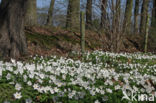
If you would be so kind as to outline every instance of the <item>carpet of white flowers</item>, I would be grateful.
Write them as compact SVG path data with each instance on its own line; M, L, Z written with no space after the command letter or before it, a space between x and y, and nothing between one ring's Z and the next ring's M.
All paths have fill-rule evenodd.
M83 61L77 60L68 59L63 57L57 57L53 56L49 57L34 57L30 60L26 62L11 60L11 62L4 62L0 61L0 103L134 103L138 103L137 101L133 101L122 99L123 95L123 91L130 95L130 91L134 91L134 93L139 94L143 93L144 94L152 94L155 96L154 98L156 101L156 55L148 54L137 53L133 54L123 53L118 54L106 52L96 51L95 52L86 54ZM140 103L148 103L146 101Z

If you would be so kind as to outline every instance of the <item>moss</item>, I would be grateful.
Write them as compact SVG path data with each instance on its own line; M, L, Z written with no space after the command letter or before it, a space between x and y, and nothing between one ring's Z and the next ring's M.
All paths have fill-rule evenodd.
M54 45L55 47L55 45L58 40L58 38L54 36L50 36L38 34L34 34L26 33L27 40L30 41L30 42L36 44L34 45L38 45L45 48L49 49L53 47Z

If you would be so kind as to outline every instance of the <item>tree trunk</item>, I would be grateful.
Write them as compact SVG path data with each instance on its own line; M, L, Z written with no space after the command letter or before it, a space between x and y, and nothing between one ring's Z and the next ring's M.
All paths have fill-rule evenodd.
M26 40L24 33L24 17L26 5L27 0L2 0L2 2L0 6L0 25L0 50L1 56L5 58L6 57L17 58L21 56L22 55L27 53L27 49Z
M52 22L53 12L55 0L51 0L51 1L48 13L47 21L46 25L50 25L48 26L52 25Z
M36 4L36 0L26 0L28 1L27 4L26 14L25 19L25 24L29 26L32 26L37 24L37 11Z
M68 0L68 6L67 10L66 23L66 27L67 29L71 27L71 7L72 3L71 5L72 1L73 0Z
M155 28L156 26L156 0L153 0L153 4L152 15L152 23L151 24L152 28Z
M138 16L139 18L139 8L140 0L135 0L135 4L134 15L134 33L138 33L139 27L139 23L138 20L139 22Z
M81 16L80 20L81 24L80 22L80 26L81 40L81 47L82 57L84 57L85 49L85 17L84 19L85 15L84 12L81 12L81 14L80 18Z
M110 37L111 35L111 52L115 52L116 48L116 43L117 37L116 39L117 35L117 24L116 26L117 13L116 6L117 6L115 2L115 1L112 0L111 2L111 6L112 18L112 27L110 33L111 31Z
M112 27L111 32L112 30L111 39L111 43L112 41L111 48L111 52L119 52L120 48L119 49L120 44L119 46L121 39L120 40L121 36L120 25L120 20L121 6L121 0L115 0L117 1L112 1L112 5L111 3L112 6L112 10L111 8L112 12L112 18L113 16L112 21Z
M76 31L79 31L80 29L80 0L69 0L68 8L67 13L67 15L66 28L69 29Z
M107 0L102 0L101 9L101 28L104 28L105 27L106 15L107 2Z
M91 29L92 23L92 0L87 0L86 11L86 29Z
M147 20L146 24L146 28L145 32L146 30L145 37L145 43L144 52L147 53L148 46L148 42L149 32L150 18L150 14L147 14L147 18L146 22Z
M132 25L131 20L132 14L133 4L133 0L127 0L126 4L125 15L123 27L125 28L124 31L124 32L129 33L130 33L131 29L131 23Z
M140 32L143 36L145 34L146 24L147 17L146 19L146 17L148 12L148 8L149 0L143 0L142 8L141 15L141 19L140 28Z
M120 13L121 15L121 0L116 0L116 11L115 22L116 28L115 26L116 31L116 35L115 40L116 38L115 43L116 41L115 46L116 44L115 48L116 47L115 51L118 52L120 51L120 47L122 39L121 38L122 34L121 36L121 20L120 15L121 17Z

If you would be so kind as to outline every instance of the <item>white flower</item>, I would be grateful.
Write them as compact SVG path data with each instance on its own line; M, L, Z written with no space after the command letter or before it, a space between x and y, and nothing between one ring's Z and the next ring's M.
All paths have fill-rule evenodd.
M62 74L66 74L66 73L65 69L62 69L61 72Z
M44 82L40 79L38 79L38 82L42 84Z
M27 80L27 75L24 75L23 78L24 78L24 82L28 81Z
M110 85L111 85L112 87L113 83L110 79L109 84Z
M61 87L62 85L62 83L60 82L56 84L58 85L56 86Z
M76 93L75 89L74 91L73 89L72 94L75 95Z
M116 85L115 88L115 90L119 90L121 88L120 85Z
M32 85L31 81L28 81L27 83L30 87Z
M33 87L36 91L37 90L39 89L39 85L38 84L34 84Z
M38 89L37 88L38 92L43 93L44 89L44 87L39 88Z
M73 95L72 93L69 93L68 96L70 99L74 96Z
M51 88L49 86L46 86L46 88L45 86L43 90L46 94Z
M16 61L13 59L11 59L11 61L14 65Z
M100 90L100 92L103 96L105 93L105 91L104 90Z
M19 70L18 68L18 72L22 75L24 71L23 70L21 67Z
M21 87L22 88L20 84L16 83L15 88L15 89L19 91L20 89L21 91Z
M97 99L94 103L100 103Z
M10 78L11 80L11 74L9 72L6 77L8 81Z
M2 69L0 67L0 78L2 75Z
M56 86L54 89L55 92L58 92L59 90Z
M17 75L18 74L18 70L15 70L14 73L15 74Z
M65 80L66 79L66 75L62 75L62 78Z
M15 99L20 99L22 97L20 92L16 92L14 95Z
M50 89L50 93L53 94L55 93L53 89Z
M100 91L100 89L96 88L96 92L99 93Z
M109 93L112 93L112 90L108 88L108 89L105 90Z
M124 89L132 91L132 89L129 84L125 84L122 89Z
M34 78L34 74L32 73L30 73L29 76L30 78Z
M93 97L95 95L95 91L91 90L90 93Z
M39 75L41 79L44 79L45 75L43 74L41 74Z

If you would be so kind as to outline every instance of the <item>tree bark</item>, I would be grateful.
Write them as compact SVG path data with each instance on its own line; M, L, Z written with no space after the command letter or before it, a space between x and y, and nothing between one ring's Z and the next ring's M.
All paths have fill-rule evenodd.
M105 27L106 15L107 2L107 0L102 0L101 9L101 28L104 28Z
M139 18L139 8L140 0L135 0L135 4L134 15L134 33L138 33L139 27L139 23L138 20L139 22L138 16Z
M132 25L131 20L132 14L133 4L133 0L127 0L126 4L125 15L123 27L125 28L124 31L124 32L129 33L130 33L131 29L131 23Z
M26 0L28 1L27 4L26 14L25 19L25 25L32 26L37 24L37 13L36 0Z
M80 22L80 27L81 41L81 47L82 57L84 57L85 51L85 17L84 19L85 15L84 12L81 12L80 18L81 16L80 20L81 24Z
M122 42L121 35L122 37L121 32L121 20L120 15L121 17L120 13L121 15L121 0L116 0L116 8L115 21L115 27L116 31L115 29L116 33L116 34L114 42L117 42L114 44L116 48L115 47L115 52L119 52L120 50L121 40Z
M51 1L48 13L47 21L46 25L50 25L48 26L52 25L52 20L53 22L52 18L53 16L53 12L55 0L51 0Z
M71 27L71 6L72 0L68 0L68 6L67 10L66 23L66 27L67 29Z
M146 28L145 32L146 30L145 35L145 43L144 52L147 53L148 46L148 42L149 32L150 18L150 14L147 14L147 18L146 22L147 20L146 24Z
M68 8L67 13L67 15L66 28L69 29L76 31L80 31L80 0L69 0Z
M92 0L87 0L86 11L86 29L91 29L92 23Z
M2 2L0 6L0 39L0 52L1 56L5 58L6 57L17 58L21 56L22 55L27 53L27 49L26 40L24 33L24 17L26 5L27 0L2 0Z
M152 15L152 20L151 24L152 28L155 28L156 26L156 0L153 0L153 4Z
M149 0L143 0L143 2L141 12L141 19L140 28L140 32L143 36L145 34L146 24L147 20L146 22L147 19L148 9Z

